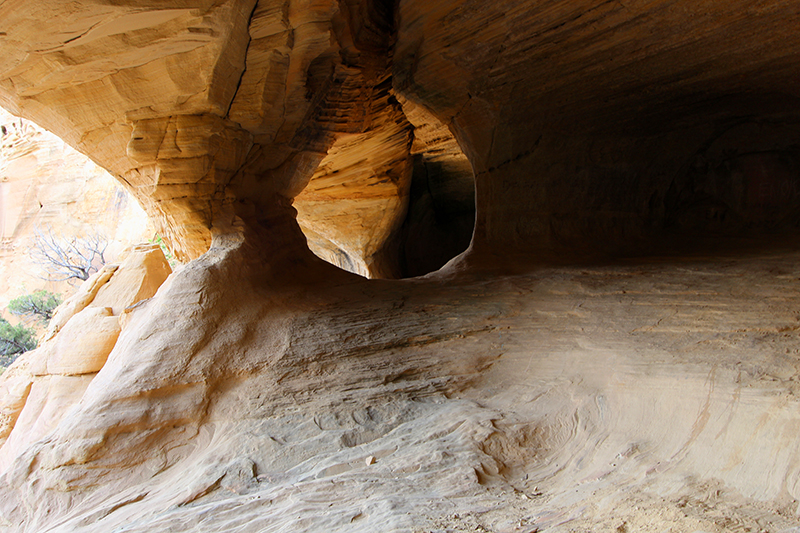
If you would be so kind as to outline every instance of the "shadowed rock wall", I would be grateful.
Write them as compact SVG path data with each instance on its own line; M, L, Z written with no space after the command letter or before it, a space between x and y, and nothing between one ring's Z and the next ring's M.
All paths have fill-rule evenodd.
M770 151L782 154L797 142L797 98L796 71L791 58L799 38L783 24L798 20L796 5L783 2L760 4L641 2L539 2L535 3L454 1L432 7L426 2L410 0L399 3L399 26L394 65L394 86L409 98L424 104L451 127L475 169L478 209L474 250L484 252L526 249L542 254L590 248L595 252L624 245L691 213L692 177L698 156L714 144L717 165L726 157ZM760 186L775 191L760 193L777 199L782 182L798 178L790 163L754 162L748 163L782 176L760 180ZM794 208L784 207L775 216L775 223ZM731 209L742 210L742 196Z
M0 102L54 130L108 168L133 191L189 263L146 300L111 314L122 317L119 336L103 365L48 428L4 457L0 527L25 531L392 531L449 530L538 531L716 531L739 529L794 530L800 496L796 245L790 240L765 251L766 233L796 229L798 8L791 2L648 2L413 0L176 1L168 4L53 1L46 12L25 1L1 4ZM396 277L446 257L439 229L471 226L471 173L475 173L475 230L468 251L439 272L407 281L367 280L317 259L307 247L363 274ZM671 234L679 241L755 234L763 246L725 254L707 247L692 256L602 263L609 254L663 251ZM18 395L7 411L25 412Z

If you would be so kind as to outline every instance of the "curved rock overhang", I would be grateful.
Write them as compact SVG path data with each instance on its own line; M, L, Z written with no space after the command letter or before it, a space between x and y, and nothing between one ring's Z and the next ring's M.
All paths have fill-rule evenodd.
M392 88L391 55L395 37L394 6L389 2L251 2L180 2L169 4L51 2L45 11L13 2L2 5L3 43L9 51L0 67L4 106L47 127L106 168L126 185L159 225L180 259L196 258L209 248L213 228L225 228L236 217L253 220L270 218L280 211L292 216L289 206L310 182L314 183L295 201L315 250L329 249L328 258L344 257L343 265L371 277L403 277L404 271L398 238L406 214L413 172L414 127L406 118ZM471 172L462 164L459 169L471 186ZM445 127L439 133L455 145Z
M405 264L402 220L407 214L415 152L439 158L440 148L419 142L431 125L453 155L449 183L470 183L468 165L449 135L452 130L475 171L478 212L473 252L506 255L510 250L540 256L639 250L644 240L665 227L701 232L793 225L797 220L797 124L796 9L786 2L728 4L549 2L500 1L487 5L455 0L433 6L421 1L248 2L96 3L49 2L46 10L15 1L3 3L2 104L54 131L121 179L159 223L181 259L197 257L209 247L213 227L224 227L233 218L267 218L295 200L313 247L328 258L369 276L394 277L428 270ZM459 184L452 205L465 214L462 198L469 188ZM470 216L462 216L455 240L462 240Z
M201 527L262 529L261 519L288 530L370 531L494 524L501 530L603 526L620 532L639 519L688 531L733 526L769 523L775 531L797 526L798 472L796 253L764 259L532 269L531 263L658 250L670 232L683 238L795 230L797 225L799 12L794 2L587 1L254 1L92 2L51 1L47 4L9 0L0 5L0 102L57 133L120 178L162 226L181 257L197 258L163 284L153 298L125 311L119 338L97 376L82 378L81 396L69 404L56 388L39 387L36 399L64 416L6 463L0 526L38 532L81 529L182 530ZM412 199L457 198L439 211L471 227L465 179L475 179L475 229L468 252L436 276L404 282L366 281L316 259L307 248L301 224L321 253L360 272L390 277L414 271L417 228ZM362 200L389 215L378 221L372 208L360 213L338 187L367 178ZM354 219L375 227L376 240L352 238ZM483 275L516 268L525 275ZM499 501L509 514L492 515ZM345 213L329 210L339 200Z
M794 59L800 40L792 28L800 15L793 3L579 2L448 2L434 9L427 2L412 0L399 2L399 34L394 61L394 83L399 92L426 105L438 117L449 124L475 169L478 217L473 245L474 252L504 255L518 251L546 256L604 252L616 249L634 253L663 228L685 230L689 234L797 227L798 70Z

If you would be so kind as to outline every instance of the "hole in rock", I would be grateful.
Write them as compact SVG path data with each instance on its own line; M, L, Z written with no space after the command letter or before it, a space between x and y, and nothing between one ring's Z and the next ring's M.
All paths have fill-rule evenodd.
M344 135L332 146L305 189L294 201L300 226L307 238L310 249L319 257L341 268L365 277L393 279L420 276L438 269L469 247L475 220L475 189L472 167L447 127L425 111L410 103L393 101L366 133Z
M0 108L0 131L4 135L0 144L0 315L42 334L50 317L40 313L15 315L7 307L11 301L37 294L49 294L47 303L70 297L89 275L93 274L105 264L122 262L129 247L152 240L155 229L137 200L113 177L83 154L77 152L57 136L30 120L17 117Z

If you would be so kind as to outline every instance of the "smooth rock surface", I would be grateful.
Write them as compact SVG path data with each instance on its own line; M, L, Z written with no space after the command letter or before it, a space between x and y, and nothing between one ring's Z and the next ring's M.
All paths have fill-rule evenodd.
M102 369L108 356L115 344L120 332L119 318L114 316L111 308L105 307L88 307L73 316L59 332L55 342L45 348L48 352L46 366L48 374L71 375L79 375L95 373Z
M21 354L2 376L0 404L0 468L6 469L12 460L35 442L47 435L80 400L95 376L104 366L118 339L121 329L121 316L114 314L114 308L124 309L152 296L167 277L170 268L160 248L156 245L141 245L132 248L121 265L108 265L84 282L75 295L58 307L38 348Z
M134 193L181 257L194 259L164 282L151 298L124 309L118 341L94 379L43 374L24 358L0 383L4 427L14 425L0 453L0 530L29 533L123 531L335 531L652 532L791 531L799 527L800 457L797 234L800 181L798 94L799 11L793 2L589 1L174 0L166 3L53 1L45 11L34 3L10 0L0 6L0 103L47 126L108 169ZM314 257L300 226L310 229L312 247L362 274L390 277L439 262L447 227L459 245L473 216L475 230L468 250L437 272L409 280L367 280ZM470 171L474 174L474 216L468 206Z
M27 531L158 530L267 530L399 531L483 528L490 531L586 529L611 532L622 525L644 531L756 528L778 531L800 525L795 513L800 472L796 380L800 370L796 356L797 252L662 258L656 262L536 268L521 276L440 277L404 282L372 282L344 275L321 263L303 275L294 268L279 275L261 259L269 253L247 246L248 239L228 239L175 275L153 299L134 311L108 362L87 389L77 409L63 417L45 444L20 455L4 475L10 489L2 505L3 518ZM300 298L297 281L317 269L322 277ZM71 510L54 520L38 509L63 509ZM98 479L110 490L95 491Z
M152 297L168 277L172 270L158 244L141 244L132 247L128 250L126 256L109 282L101 286L92 300L91 305L95 307L111 309L114 316L118 316L127 308Z

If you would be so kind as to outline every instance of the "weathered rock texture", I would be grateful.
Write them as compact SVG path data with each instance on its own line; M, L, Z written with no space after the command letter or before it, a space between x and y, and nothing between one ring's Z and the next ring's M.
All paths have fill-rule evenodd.
M348 254L354 270L375 276L403 276L399 255L383 249L385 241L395 236L405 213L410 179L412 130L392 93L390 52L394 37L392 6L378 3L288 0L261 2L203 2L144 8L138 3L76 7L72 2L55 2L31 17L19 1L4 3L1 14L9 53L0 64L5 90L0 102L13 112L32 117L116 175L143 205L180 259L195 258L208 249L214 224L225 227L233 213L258 218L280 210L304 189L319 167L312 186L297 202L316 248L330 256ZM329 227L310 222L315 210L332 208L330 198L338 199L337 209L348 214L332 217L322 214ZM342 234L341 226L362 227L362 235ZM319 166L331 147L337 163ZM367 162L356 155L374 152ZM35 28L46 23L48 33Z
M50 228L54 235L70 237L101 233L111 242L105 258L113 262L123 249L152 236L145 213L110 175L82 154L76 152L61 140L30 122L11 116L0 108L0 215L0 309L4 309L9 300L27 292L43 288L56 292L70 292L71 286L67 283L46 282L46 271L31 258L29 251L34 241L34 233L37 228L45 234Z
M120 316L123 310L152 297L171 271L170 267L158 245L145 245L131 249L122 265L107 265L84 283L79 290L62 305L52 320L48 331L39 347L20 356L10 367L4 376L0 398L0 468L6 469L11 461L29 446L49 433L73 406L79 402L88 386L105 364L117 341L124 323Z
M126 183L190 264L168 278L153 297L129 308L110 297L89 314L72 301L44 366L22 363L4 378L3 427L13 427L4 447L0 526L12 531L687 531L767 530L791 532L800 526L797 279L798 91L799 11L792 2L627 2L351 0L116 2L51 2L47 10L13 0L0 5L0 102L56 131ZM123 307L120 333L99 373L74 376L74 353L56 343L74 320L104 324ZM426 270L458 243L475 217L470 249L436 274L404 281L368 280L324 262L310 252L301 224L319 253L362 274L388 278ZM114 332L97 326L86 368L96 367ZM112 294L137 294L146 283L134 278ZM469 166L474 171L475 209L472 214ZM25 372L47 381L27 387Z
M797 221L792 182L797 166L797 73L793 58L800 39L789 27L800 17L795 5L787 2L735 3L635 2L537 2L501 1L488 4L457 0L432 7L426 0L399 1L399 30L394 62L395 86L409 98L419 101L449 123L475 170L478 207L473 249L480 253L511 249L543 253L587 247L598 251L650 235L650 229L688 216L705 226L723 217L762 224ZM770 206L779 203L786 206L777 213Z

